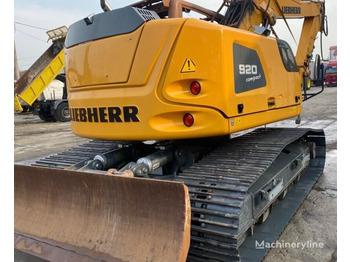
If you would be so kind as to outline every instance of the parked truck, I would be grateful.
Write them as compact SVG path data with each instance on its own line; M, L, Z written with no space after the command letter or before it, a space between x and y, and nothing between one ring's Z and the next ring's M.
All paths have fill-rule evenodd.
M337 86L337 61L330 61L327 66L325 72L325 85L328 86Z
M48 31L47 33L50 39L53 43L25 73L15 82L14 91L14 108L15 112L21 112L31 110L37 113L42 120L47 121L68 121L70 120L67 96L65 75L63 71L65 67L64 52L64 43L66 34L69 29L65 26ZM45 92L54 79L61 81L62 83L60 92Z

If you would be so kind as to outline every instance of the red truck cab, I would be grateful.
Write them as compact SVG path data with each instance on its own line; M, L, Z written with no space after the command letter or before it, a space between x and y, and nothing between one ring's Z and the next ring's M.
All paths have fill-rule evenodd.
M328 86L337 86L337 61L330 61L327 66L325 70L325 85Z

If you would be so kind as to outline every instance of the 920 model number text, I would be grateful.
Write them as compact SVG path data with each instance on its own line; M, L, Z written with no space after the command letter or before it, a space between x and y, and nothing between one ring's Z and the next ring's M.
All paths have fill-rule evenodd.
M248 75L255 74L259 73L257 71L257 65L241 64L239 64L239 74L246 74Z

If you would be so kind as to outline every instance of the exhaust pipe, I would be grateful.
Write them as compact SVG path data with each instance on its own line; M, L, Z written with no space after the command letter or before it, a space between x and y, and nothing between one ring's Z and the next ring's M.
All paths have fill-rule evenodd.
M100 4L102 9L104 9L102 10L106 12L108 11L112 11L112 8L109 3L105 0L100 0Z
M170 0L169 6L169 10L168 13L169 13L168 17L171 18L182 18L182 0Z

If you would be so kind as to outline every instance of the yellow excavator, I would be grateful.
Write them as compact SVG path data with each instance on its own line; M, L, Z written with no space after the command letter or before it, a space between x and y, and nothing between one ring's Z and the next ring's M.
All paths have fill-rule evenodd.
M216 12L183 0L146 0L113 10L108 2L101 0L102 13L89 16L71 25L65 39L66 74L71 125L74 134L93 139L88 143L66 151L35 160L29 164L14 164L15 178L15 249L51 261L256 261L263 260L268 250L255 245L263 240L271 242L277 239L323 171L325 158L325 136L323 130L292 128L256 128L278 121L301 116L302 102L318 94L306 91L309 64L317 34L328 32L324 1L278 0L225 0ZM277 20L304 19L296 56L286 41L279 39L274 28ZM201 18L182 17L188 13L198 13Z

